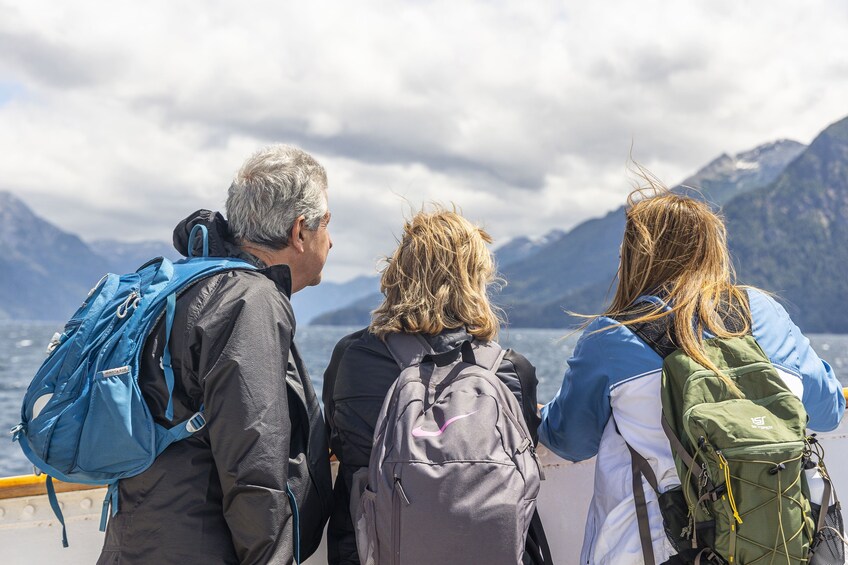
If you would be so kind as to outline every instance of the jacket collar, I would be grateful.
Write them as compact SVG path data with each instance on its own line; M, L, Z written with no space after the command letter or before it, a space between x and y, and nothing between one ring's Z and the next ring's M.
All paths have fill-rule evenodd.
M462 345L463 341L473 341L474 338L468 333L464 327L458 328L451 328L443 330L441 333L434 335L426 335L425 338L428 341L435 352L440 353L453 350Z
M228 257L241 259L255 266L262 273L277 284L281 291L290 299L292 286L291 271L289 265L277 265L269 266L252 254L242 249L234 240L227 221L220 212L201 209L193 213L180 222L175 228L173 234L173 245L183 256L188 256L189 245L192 244L192 254L198 256L202 254L202 245L199 238L193 242L189 242L189 235L194 226L201 225L207 227L209 255L213 257Z
M280 264L268 267L260 268L260 272L273 281L288 298L291 299L292 289L291 268L286 264Z

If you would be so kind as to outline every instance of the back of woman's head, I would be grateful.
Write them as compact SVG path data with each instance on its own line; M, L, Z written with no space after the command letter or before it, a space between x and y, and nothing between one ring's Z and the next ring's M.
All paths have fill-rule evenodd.
M704 331L721 338L738 337L750 330L750 312L744 288L737 285L727 243L726 231L723 221L704 201L675 193L652 183L650 189L638 189L629 196L618 276L618 284L614 298L605 315L620 320L626 312L627 326L673 316L670 326L675 343L701 365L722 374L706 357L703 342ZM659 296L671 309L664 309L648 301L641 306L634 304L643 295Z
M725 227L722 221L705 202L664 190L647 197L644 190L638 190L629 196L624 236L622 241L618 289L614 306L626 307L641 295L661 293L681 298L719 294L734 284L732 266L727 248Z
M497 337L500 322L489 300L487 293L488 285L494 281L495 270L493 258L486 245L492 241L490 235L455 212L438 207L432 211L421 211L405 223L401 242L391 257L387 258L381 281L381 290L385 297L383 303L373 314L370 330L380 337L393 332L422 333L434 335L446 329L464 327L474 336L487 340Z

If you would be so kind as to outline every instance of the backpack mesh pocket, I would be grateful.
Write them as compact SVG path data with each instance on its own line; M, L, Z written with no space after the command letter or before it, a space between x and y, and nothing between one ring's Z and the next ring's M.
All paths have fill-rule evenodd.
M670 542L677 552L687 554L692 553L691 540L691 535L688 531L689 525L688 507L682 487L678 485L659 495L658 502L665 532ZM698 546L696 553L703 548L713 546L715 537L715 520L702 521L695 524L697 534Z
M684 538L684 529L687 528L689 522L687 505L684 494L680 486L676 486L662 493L658 497L659 509L663 519L663 526L666 534L671 544L678 552L689 548L688 540Z
M842 565L845 561L845 547L840 535L844 535L844 527L841 511L840 503L836 502L828 508L825 520L825 527L815 535L810 551L811 552L810 565ZM821 506L811 502L812 518L817 523L821 510Z

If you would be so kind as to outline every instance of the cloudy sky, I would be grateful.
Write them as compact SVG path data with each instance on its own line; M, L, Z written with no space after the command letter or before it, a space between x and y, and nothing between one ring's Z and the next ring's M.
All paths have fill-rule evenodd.
M329 171L334 246L325 276L332 281L374 271L375 259L392 248L404 214L428 200L451 201L489 229L500 243L520 234L538 236L553 228L565 229L620 205L630 186L625 164L630 153L669 184L675 184L723 152L736 153L782 137L809 143L820 130L848 113L848 3L842 1L698 2L641 1L573 2L438 1L190 2L182 0L134 2L0 0L0 190L12 191L50 221L87 239L169 239L172 225L195 207L221 208L229 181L243 159L259 146L278 141L297 144L316 155Z

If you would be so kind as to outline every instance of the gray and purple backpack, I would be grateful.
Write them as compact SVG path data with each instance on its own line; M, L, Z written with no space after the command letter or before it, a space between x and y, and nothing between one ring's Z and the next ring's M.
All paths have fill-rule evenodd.
M368 485L360 498L356 520L357 545L362 565L479 563L513 565L521 563L525 542L540 486L541 471L530 434L515 396L495 374L505 353L495 342L464 342L460 349L437 355L419 334L390 334L385 342L402 371L387 395L378 418L368 472Z

